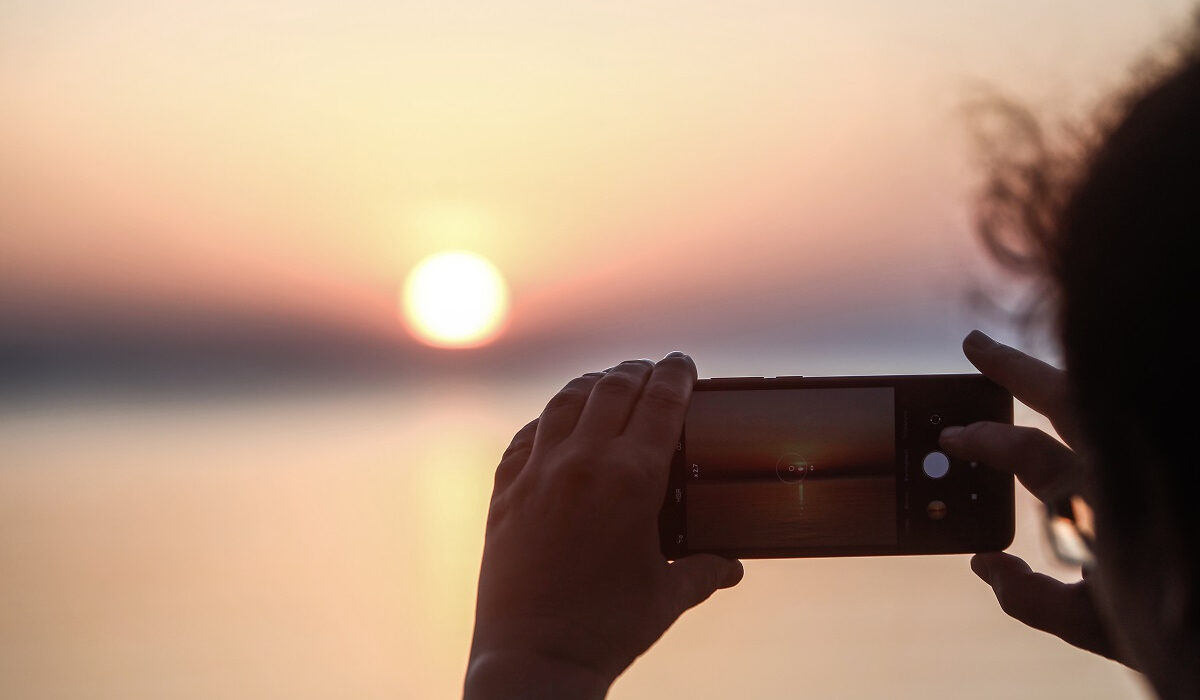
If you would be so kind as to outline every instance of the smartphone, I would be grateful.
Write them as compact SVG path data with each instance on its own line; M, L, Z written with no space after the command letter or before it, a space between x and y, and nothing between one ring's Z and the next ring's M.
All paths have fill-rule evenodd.
M811 557L963 553L1001 550L1011 544L1014 531L1013 475L947 456L939 447L938 436L944 427L982 421L1013 422L1013 397L1001 387L979 374L839 377L712 378L697 381L681 438L675 451L660 520L660 537L664 554L672 559L704 551L737 558Z

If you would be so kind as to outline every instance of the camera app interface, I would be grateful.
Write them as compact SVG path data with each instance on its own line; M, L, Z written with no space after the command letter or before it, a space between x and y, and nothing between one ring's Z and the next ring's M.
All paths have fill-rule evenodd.
M872 387L725 391L699 391L694 393L685 428L686 458L687 536L692 549L774 549L895 545L897 541L896 457L893 389Z

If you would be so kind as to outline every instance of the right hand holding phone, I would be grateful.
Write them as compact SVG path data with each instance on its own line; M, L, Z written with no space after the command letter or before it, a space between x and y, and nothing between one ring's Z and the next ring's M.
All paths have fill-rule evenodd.
M976 554L971 561L972 570L992 588L1002 609L1010 616L1034 628L1048 632L1077 647L1120 661L1094 600L1094 587L1084 570L1084 580L1068 584L1034 571L1023 559L1001 552ZM1043 498L1081 468L1080 459L1073 450L1037 428L982 422L960 427L948 427L941 433L941 447L952 456L982 463L997 469L1011 471L1032 494ZM1004 344L1000 344L978 331L971 332L962 343L967 358L985 375L1007 389L1019 400L1046 417L1069 446L1078 438L1067 396L1066 373Z

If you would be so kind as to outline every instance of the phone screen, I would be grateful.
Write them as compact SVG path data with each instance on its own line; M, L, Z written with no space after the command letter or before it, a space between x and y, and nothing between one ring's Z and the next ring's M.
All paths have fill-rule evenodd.
M898 544L897 478L900 471L897 458L895 389L889 387L805 388L801 389L702 391L694 393L684 434L687 541L693 550L731 550L842 547L892 547Z

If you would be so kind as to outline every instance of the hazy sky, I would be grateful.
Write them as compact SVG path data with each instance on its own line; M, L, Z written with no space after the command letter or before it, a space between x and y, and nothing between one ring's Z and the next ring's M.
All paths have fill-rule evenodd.
M188 308L302 312L393 332L396 289L413 263L443 248L468 248L493 259L512 284L514 308L506 343L567 341L601 328L634 334L671 318L685 328L758 328L903 309L935 326L982 264L968 231L971 170L958 107L984 82L1048 110L1070 111L1119 83L1127 65L1188 14L1185 2L670 2L205 2L10 2L0 5L0 289L9 307Z
M493 463L510 437L566 378L631 356L687 349L704 375L910 372L967 370L956 343L979 319L963 308L966 287L989 272L968 230L972 172L959 106L985 83L1046 110L1070 112L1121 82L1126 66L1189 14L1183 0L911 0L907 2L467 0L463 1L247 0L0 0L0 413L0 510L7 518L0 534L0 683L44 693L138 697L444 697L460 690ZM742 587L690 614L618 683L617 696L774 697L802 688L815 697L954 697L969 685L998 698L1015 682L1090 698L1125 695L1138 683L1122 670L1011 622L959 558L754 562ZM430 383L364 396L235 404L78 401L28 408L3 383L43 358L66 367L123 358L159 389L213 352L227 363L189 377L250 385L263 367L319 368L329 355L355 366L397 356L403 377L426 375ZM512 325L492 349L460 353L418 349L396 320L397 291L411 266L444 248L468 248L492 259L512 285ZM1017 551L1041 568L1039 508L1022 495ZM465 365L486 367L496 382L451 375Z

